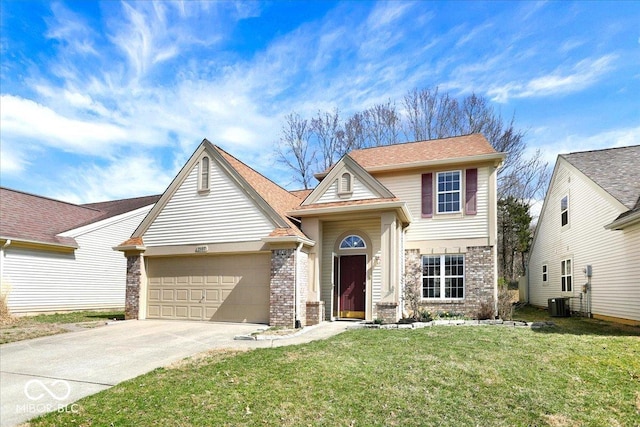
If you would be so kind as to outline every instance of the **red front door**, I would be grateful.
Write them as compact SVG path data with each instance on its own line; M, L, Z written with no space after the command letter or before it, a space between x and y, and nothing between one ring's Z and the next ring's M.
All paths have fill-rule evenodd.
M347 318L365 318L365 301L366 279L366 255L340 256L340 296L339 294L340 302L340 317Z

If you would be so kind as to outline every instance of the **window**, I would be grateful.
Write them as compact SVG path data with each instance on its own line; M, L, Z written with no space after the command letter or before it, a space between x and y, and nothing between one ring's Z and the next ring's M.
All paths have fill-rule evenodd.
M199 187L199 191L209 191L209 184L210 180L209 173L209 157L203 157L200 163L200 174Z
M349 235L343 239L340 245L340 249L355 249L366 248L366 244L362 238L356 235Z
M340 194L348 193L352 193L352 177L350 173L346 172L342 174L342 175L339 182L339 190L338 190Z
M561 260L561 288L562 292L572 292L572 265L571 259Z
M423 268L423 278L422 297L426 299L460 299L464 298L464 255L440 255L436 256L422 256Z
M562 198L561 203L561 225L564 226L568 224L568 196L566 196Z
M543 283L547 283L548 281L548 266L545 264L543 264L542 267L542 281Z
M451 213L460 212L461 175L461 171L452 171L450 172L441 172L437 174L437 213Z

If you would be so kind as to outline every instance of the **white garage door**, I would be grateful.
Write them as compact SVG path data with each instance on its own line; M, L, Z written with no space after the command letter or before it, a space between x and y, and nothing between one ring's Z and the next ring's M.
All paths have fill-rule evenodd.
M270 254L251 254L249 255L230 255L187 257L149 258L147 266L148 288L147 318L269 323L269 313Z

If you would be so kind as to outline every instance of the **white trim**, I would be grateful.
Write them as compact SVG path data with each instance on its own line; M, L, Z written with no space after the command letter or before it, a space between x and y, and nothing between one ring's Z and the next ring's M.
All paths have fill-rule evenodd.
M435 187L435 199L434 201L436 206L435 213L439 215L454 214L462 212L462 193L463 187L462 170L451 170L447 171L442 171L436 172ZM440 196L439 185L439 178L441 174L451 174L453 173L457 173L459 186L458 190L451 191L443 191L442 194L449 193L454 193L457 191L458 195L458 210L452 211L440 211L439 194Z
M421 267L422 271L421 278L422 282L420 287L421 293L421 300L427 302L458 301L463 301L466 297L466 258L465 254L460 253L458 254L421 254ZM437 277L435 276L424 276L424 257L438 258L440 262L440 272L439 277L440 297L424 297L424 281L425 277ZM463 282L463 297L446 297L446 277L455 278L462 278ZM462 262L463 272L462 276L458 275L454 275L446 276L445 256L458 256L462 257Z
M149 212L155 203L150 204L142 207L135 210L129 211L119 215L114 216L77 228L69 230L57 235L64 237L77 237L82 235L127 219L145 211Z
M573 266L573 259L570 257L564 258L560 260L561 265L560 269L561 277L561 287L560 291L564 294L574 294ZM562 279L566 278L570 278L570 285L571 289L563 289ZM566 266L568 262L570 271L566 272ZM563 275L562 269L564 263L565 268L565 272ZM569 288L566 285L565 288Z

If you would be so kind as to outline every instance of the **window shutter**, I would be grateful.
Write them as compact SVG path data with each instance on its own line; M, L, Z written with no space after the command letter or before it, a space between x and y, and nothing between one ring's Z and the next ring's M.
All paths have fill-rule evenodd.
M422 217L432 217L433 213L433 182L432 184L433 174L431 173L422 174Z
M465 198L465 214L470 215L475 215L477 212L477 180L478 172L477 167L473 169L466 169Z

